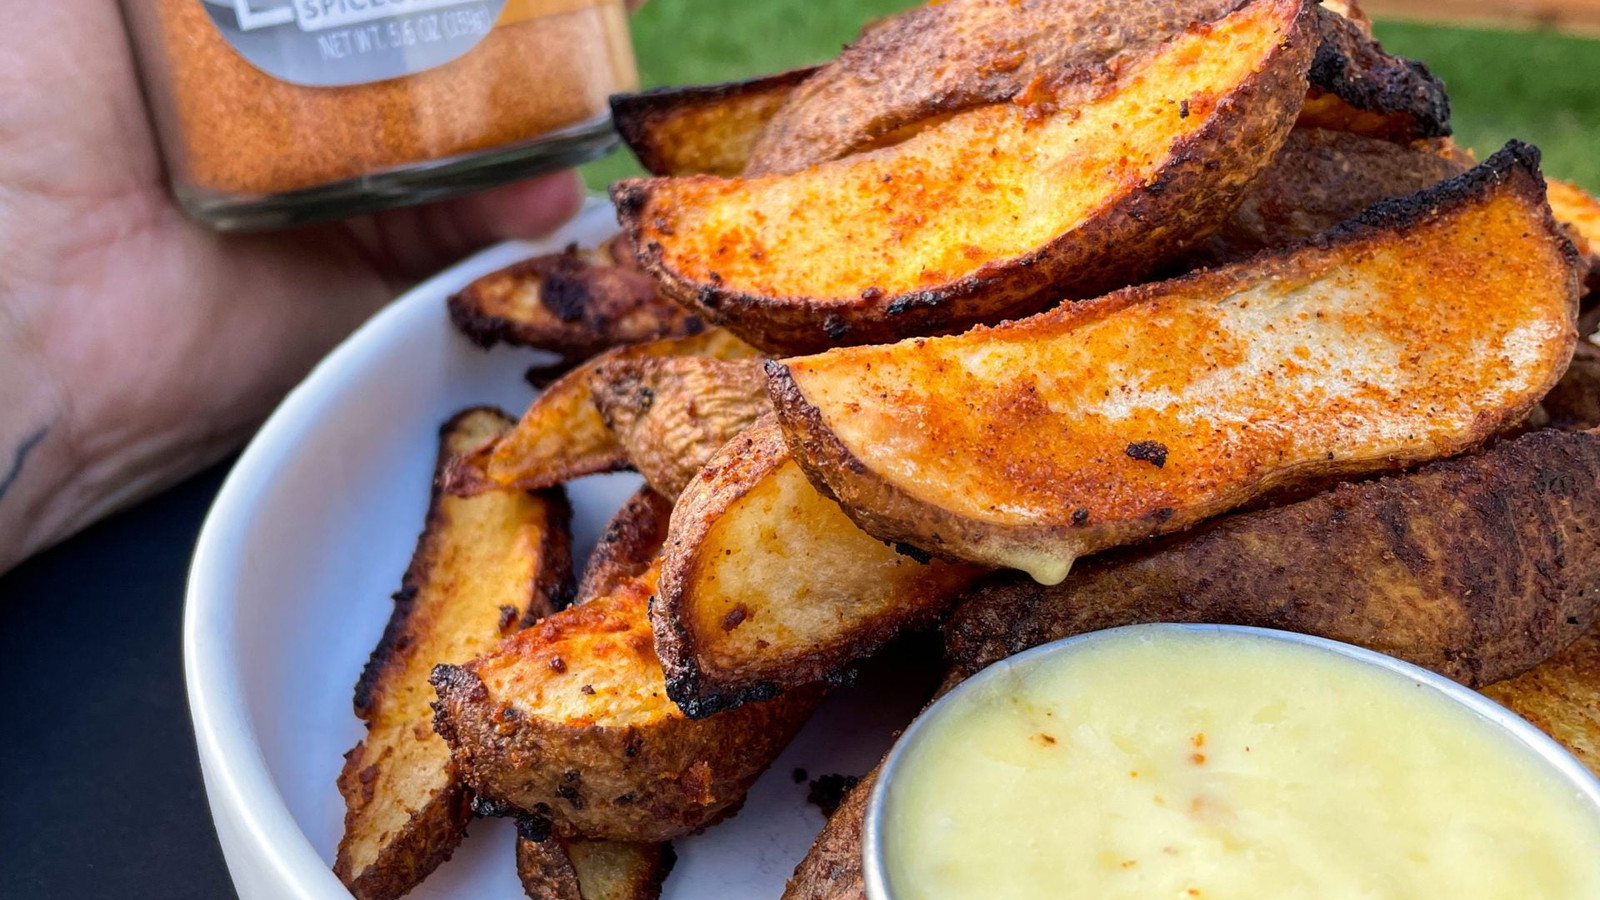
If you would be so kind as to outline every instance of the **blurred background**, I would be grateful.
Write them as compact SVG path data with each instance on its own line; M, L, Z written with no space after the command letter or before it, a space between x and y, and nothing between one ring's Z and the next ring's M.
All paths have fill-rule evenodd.
M1388 51L1425 61L1450 89L1457 141L1486 155L1514 137L1536 144L1545 152L1545 172L1600 192L1600 38L1600 0L1366 0L1361 5L1376 21L1375 33ZM634 16L633 31L643 87L735 80L830 59L867 21L912 6L911 0L652 0ZM624 150L583 170L590 188L602 189L612 180L643 172Z

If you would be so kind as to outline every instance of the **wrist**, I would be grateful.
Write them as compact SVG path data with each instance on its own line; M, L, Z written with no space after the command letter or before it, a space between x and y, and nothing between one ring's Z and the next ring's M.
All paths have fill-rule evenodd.
M67 417L67 396L47 360L37 322L14 303L0 303L0 573L60 538L56 536L68 514L60 499L70 491L68 483L72 466Z

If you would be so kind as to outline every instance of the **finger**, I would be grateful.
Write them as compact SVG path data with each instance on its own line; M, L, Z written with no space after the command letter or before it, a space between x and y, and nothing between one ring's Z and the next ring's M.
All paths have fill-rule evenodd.
M582 205L583 189L576 172L565 171L442 202L388 211L346 224L380 272L390 278L413 279L425 276L475 251L503 240L533 238L545 235L575 215Z

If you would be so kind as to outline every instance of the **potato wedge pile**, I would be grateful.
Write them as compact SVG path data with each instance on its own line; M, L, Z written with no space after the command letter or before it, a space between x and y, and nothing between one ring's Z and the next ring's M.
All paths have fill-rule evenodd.
M942 0L873 24L833 62L740 83L664 89L612 98L618 129L653 176L613 187L622 232L599 249L574 248L487 276L450 300L453 320L474 343L508 342L556 354L560 374L515 423L491 410L468 411L446 425L433 504L389 626L356 693L368 733L338 781L349 811L335 872L364 900L402 896L450 853L474 813L517 819L517 869L530 898L647 900L658 895L678 836L720 827L830 689L898 634L942 628L948 688L991 663L1051 639L1153 620L1232 623L1296 630L1374 648L1487 691L1600 767L1593 703L1600 677L1600 354L1590 342L1600 311L1578 319L1600 255L1600 203L1570 184L1544 180L1537 148L1514 141L1481 161L1449 138L1449 96L1421 64L1384 53L1355 5L1290 0ZM861 899L860 828L869 776L834 814L784 896ZM562 485L584 475L633 469L645 484L615 515L585 566L574 566Z

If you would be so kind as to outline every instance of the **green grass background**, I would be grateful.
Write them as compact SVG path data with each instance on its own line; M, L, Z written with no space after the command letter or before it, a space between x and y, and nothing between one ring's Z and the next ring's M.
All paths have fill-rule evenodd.
M1425 61L1450 89L1457 139L1486 156L1512 136L1539 145L1545 153L1545 171L1552 176L1574 180L1595 192L1600 188L1600 41L1543 32L1494 31L1379 21L1376 32L1387 50ZM905 0L652 0L634 17L633 32L643 86L727 81L821 61L833 56L867 21L911 5ZM601 190L613 179L641 172L631 155L624 151L583 168L588 185Z

